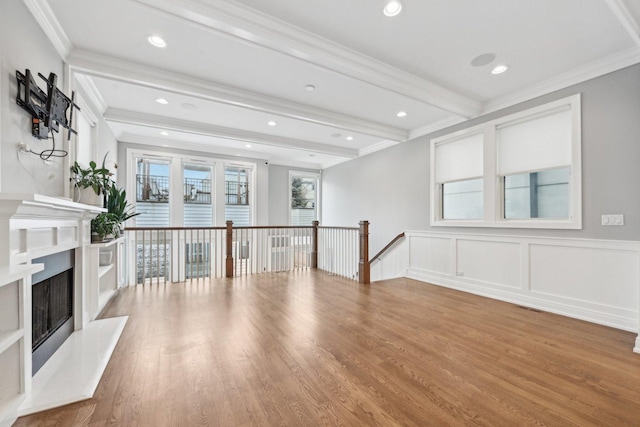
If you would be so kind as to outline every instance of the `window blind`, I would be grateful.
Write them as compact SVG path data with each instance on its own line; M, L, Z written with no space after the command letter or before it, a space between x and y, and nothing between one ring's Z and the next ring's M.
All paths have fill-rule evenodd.
M563 166L571 165L572 129L572 115L570 107L566 106L549 114L502 125L496 128L497 144L498 175L504 175L541 170Z
M436 181L440 183L467 179L471 178L482 177L483 173L483 133L476 133L455 140L442 142L435 146L435 163Z

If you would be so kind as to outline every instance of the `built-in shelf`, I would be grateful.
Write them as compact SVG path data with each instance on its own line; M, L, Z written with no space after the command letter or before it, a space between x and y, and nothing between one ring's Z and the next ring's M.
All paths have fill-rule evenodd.
M44 269L44 264L25 264L21 265L6 266L0 267L0 287L7 285L23 278L31 275Z
M12 345L14 344L24 336L24 331L21 327L20 329L16 329L8 331L0 331L0 353L1 353L8 349Z
M101 248L105 248L110 247L114 245L119 242L125 241L125 237L121 237L117 239L113 239L106 242L92 243L91 243L90 247Z
M98 269L98 278L101 278L106 274L112 269L114 268L114 264L113 263L105 266L99 266Z
M115 292L115 289L110 289L99 292L99 297L98 312L100 312L108 302L111 298Z

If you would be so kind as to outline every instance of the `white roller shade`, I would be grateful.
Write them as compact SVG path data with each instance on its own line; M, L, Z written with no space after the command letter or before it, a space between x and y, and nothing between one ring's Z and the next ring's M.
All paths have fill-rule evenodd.
M447 141L436 144L435 149L435 159L436 181L440 183L479 177L483 176L483 133L477 133L451 141Z
M505 175L571 165L572 129L572 110L567 107L563 109L544 116L522 121L512 124L501 125L497 129L497 141L498 175Z

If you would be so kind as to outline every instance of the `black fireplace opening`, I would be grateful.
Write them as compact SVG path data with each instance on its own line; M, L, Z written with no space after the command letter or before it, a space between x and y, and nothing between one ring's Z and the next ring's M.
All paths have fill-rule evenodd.
M34 375L73 332L73 312L74 274L73 269L74 251L67 251L32 260L36 263L44 263L45 267L43 271L33 276L32 295L32 363Z

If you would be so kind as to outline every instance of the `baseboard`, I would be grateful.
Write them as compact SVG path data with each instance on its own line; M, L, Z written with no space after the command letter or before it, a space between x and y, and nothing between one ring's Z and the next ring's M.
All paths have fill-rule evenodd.
M635 347L633 351L640 354L640 335L638 335L638 337L636 339Z
M456 277L435 273L425 270L412 267L408 269L406 277L436 285L528 307L615 328L632 332L638 332L638 313L630 310L606 306L598 306L592 303L587 304L582 301L564 298L564 302L552 301L539 294L506 287L497 286L467 278L462 280ZM640 337L639 337L634 351L640 352Z

